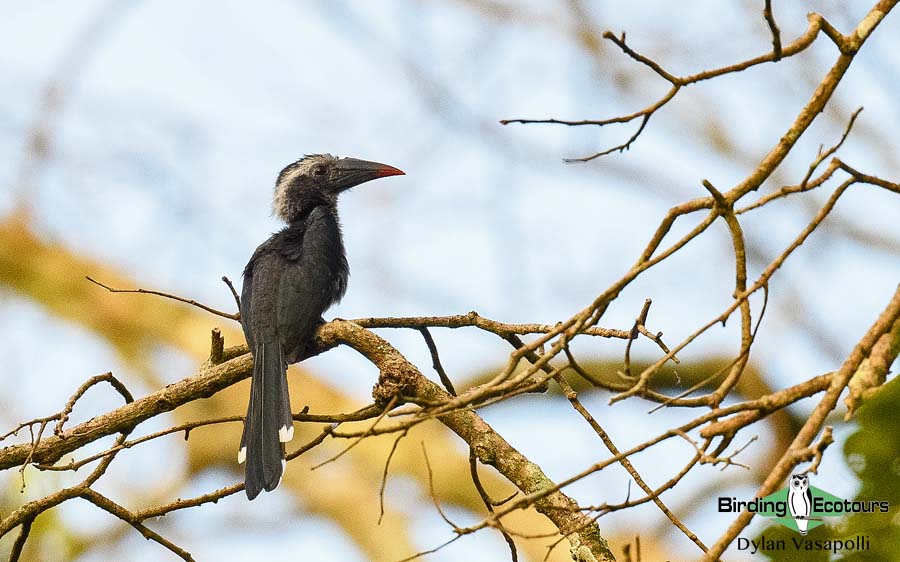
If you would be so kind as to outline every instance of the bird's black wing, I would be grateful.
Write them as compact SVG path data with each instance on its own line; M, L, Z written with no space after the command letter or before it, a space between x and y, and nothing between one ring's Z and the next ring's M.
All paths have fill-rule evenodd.
M257 248L243 271L243 282L240 303L241 326L248 346L252 353L255 341L252 328L252 322L251 318L253 306L253 271L255 263L260 256L268 252L265 243Z
M277 306L280 283L288 264L287 260L272 247L271 240L258 249L245 270L241 304L242 324L254 361L250 397L238 461L246 461L245 488L248 498L253 499L262 489L273 490L279 483L284 471L284 442L289 441L293 432L289 397L285 375L286 364L284 351L277 329Z
M280 290L277 306L277 315L278 331L284 346L289 363L297 362L303 358L309 350L310 345L321 322L323 313L331 303L326 290L322 289L324 284L330 282L330 275L320 264L310 263L301 259L301 263L293 264L286 269L281 279Z

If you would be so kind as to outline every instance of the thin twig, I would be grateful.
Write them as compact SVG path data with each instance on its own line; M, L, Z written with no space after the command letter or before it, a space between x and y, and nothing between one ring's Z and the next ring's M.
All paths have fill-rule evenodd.
M457 535L452 538L431 549L425 550L404 558L396 561L397 562L411 562L411 561L439 551L462 537L464 535Z
M226 276L222 276L222 280L228 287L235 301L238 311L236 315L238 320L240 320L240 316L241 304L240 298L233 284L230 279Z
M418 329L426 343L432 359L432 364L446 390L453 396L458 396L450 379L443 368L439 355L437 347L431 334L427 327L423 326Z
M782 48L781 43L780 30L775 20L771 4L771 0L765 0L765 7L763 13L764 18L770 30L772 36L773 54L773 60L777 62L782 58Z
M145 538L156 542L187 562L195 561L189 552L178 546L143 524L143 522L136 517L134 513L103 495L90 488L87 488L80 493L80 497L129 524Z
M424 441L420 443L427 471L430 494L434 505L441 518L455 531L459 529L459 527L449 519L443 510L434 488L433 473L432 468L427 453Z
M586 162L614 152L621 152L629 148L641 134L652 115L672 100L682 87L698 82L725 75L740 72L760 64L779 61L783 58L793 56L808 48L822 31L844 51L851 52L848 41L818 14L810 14L808 30L792 43L782 48L778 29L773 17L766 19L773 34L773 50L765 54L727 66L679 77L668 72L658 63L632 49L625 41L625 32L618 36L609 31L604 32L603 37L617 45L624 54L647 67L673 86L661 99L644 109L629 115L598 120L525 119L521 118L500 120L501 124L521 123L526 124L561 124L569 126L583 126L587 125L604 126L616 123L624 123L640 118L641 124L638 129L625 143L589 156L566 159L567 162Z
M503 501L498 503L492 500L484 487L478 474L477 457L473 448L469 448L469 466L471 479L482 501L489 513L494 513L494 505L502 505ZM497 528L503 537L510 550L511 560L514 562L518 562L518 555L516 546L514 541L510 535L498 520ZM508 498L510 499L515 496L517 492Z
M707 548L697 535L693 532L668 508L643 479L627 457L622 457L620 452L608 434L578 399L576 392L568 383L563 376L558 376L555 380L572 406L585 420L601 440L612 455L620 457L619 462L648 496L653 496L652 500L663 513L672 523L677 528L703 551L706 552ZM649 310L649 304L645 304L644 311Z
M335 455L311 467L310 470L315 470L325 465L337 460L356 446L366 437L372 434L379 422L385 417L398 401L399 397L395 394L384 407L379 415L375 419L367 430L353 441L345 448Z
M236 321L240 321L240 314L232 314L220 311L191 299L188 299L167 293L139 288L137 289L118 289L110 287L93 279L89 276L84 276L87 280L103 288L112 293L133 293L154 295L191 305L218 316Z
M100 375L93 376L83 383L70 398L59 415L59 419L54 429L54 434L58 435L62 434L64 425L72 411L77 401L93 386L102 382L108 382L124 399L125 403L130 403L134 401L133 396L123 383L116 378L111 371Z
M379 491L379 505L380 511L377 523L379 525L381 524L384 514L384 493L386 489L389 467L394 454L398 447L400 441L408 434L409 428L407 428L395 438L393 444L385 462L382 475L382 479Z
M624 374L625 378L630 379L632 378L631 371L631 365L630 354L632 343L637 339L639 326L641 326L646 323L646 319L652 302L648 297L644 303L641 311L636 319L625 347L624 364Z

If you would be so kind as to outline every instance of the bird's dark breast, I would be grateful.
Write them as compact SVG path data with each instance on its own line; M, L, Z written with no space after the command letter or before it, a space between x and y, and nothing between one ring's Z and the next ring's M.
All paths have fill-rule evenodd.
M296 261L299 267L306 269L317 269L308 276L319 280L318 286L327 302L326 308L340 301L346 292L349 274L349 266L345 254L339 222L335 210L326 208L316 208L308 218L303 238L301 258Z
M302 225L293 225L278 234L284 237L278 247L286 266L280 283L278 299L279 303L278 319L279 331L288 362L296 362L305 355L326 310L341 299L346 291L349 272L337 216L332 208L313 209Z

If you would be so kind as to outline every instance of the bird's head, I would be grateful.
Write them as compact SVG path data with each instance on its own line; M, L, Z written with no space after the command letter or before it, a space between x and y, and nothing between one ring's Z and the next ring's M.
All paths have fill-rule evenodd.
M325 154L308 155L285 167L280 173L276 183L273 207L274 214L286 222L292 222L313 207L324 204L335 204L339 194L357 185L382 177L405 174L401 170L385 164L350 158L340 158Z

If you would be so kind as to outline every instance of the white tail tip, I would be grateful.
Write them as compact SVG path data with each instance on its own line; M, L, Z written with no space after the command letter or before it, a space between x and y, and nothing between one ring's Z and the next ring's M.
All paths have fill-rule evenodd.
M242 447L239 451L237 457L239 465L240 464L244 463L246 459L246 447Z
M280 486L286 472L286 461L287 460L283 459L281 460L282 466L282 473L279 479L278 486Z
M283 443L289 442L293 439L294 431L293 426L283 425L279 431L279 441Z

